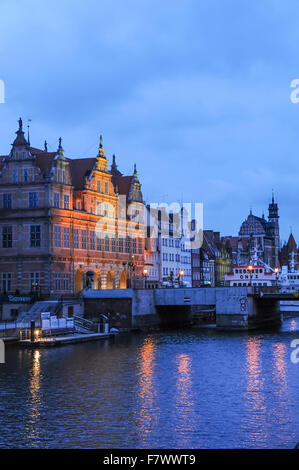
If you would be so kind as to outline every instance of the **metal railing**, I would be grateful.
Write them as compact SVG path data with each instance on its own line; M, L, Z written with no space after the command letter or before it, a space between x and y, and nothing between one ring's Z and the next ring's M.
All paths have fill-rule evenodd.
M98 325L91 321L78 316L73 316L74 322L74 326L77 327L94 332L97 332L98 330Z

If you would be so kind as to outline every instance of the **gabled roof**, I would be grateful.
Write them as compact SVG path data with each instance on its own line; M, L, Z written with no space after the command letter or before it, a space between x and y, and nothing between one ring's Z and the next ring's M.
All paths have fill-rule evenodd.
M120 194L128 196L130 191L132 179L132 176L112 176L112 182L115 188L118 192Z
M294 252L297 250L297 245L292 233L291 233L288 240L287 244L287 248L289 252L295 251Z
M83 190L85 185L85 177L89 176L89 175L93 168L96 162L96 157L92 158L88 158L72 159L67 158L68 163L69 161L72 180L72 183L76 190Z

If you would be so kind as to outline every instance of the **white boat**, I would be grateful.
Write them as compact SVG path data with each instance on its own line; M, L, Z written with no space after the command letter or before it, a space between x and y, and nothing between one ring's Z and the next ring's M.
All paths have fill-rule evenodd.
M281 292L286 293L299 293L299 274L299 270L295 268L294 252L292 252L290 261L289 266L282 266L278 281L280 288ZM290 301L280 301L280 311L287 315L299 315L299 294L298 295L298 300Z
M266 265L263 261L258 258L257 248L256 243L252 251L249 265L243 266L233 266L232 273L226 274L224 278L225 283L232 287L255 286L265 287L266 286L276 286L278 279L278 272Z
M277 276L275 272L269 271L267 267L262 265L254 265L252 264L248 266L233 266L233 272L225 275L224 279L229 285L233 287L250 286L270 286L277 285Z

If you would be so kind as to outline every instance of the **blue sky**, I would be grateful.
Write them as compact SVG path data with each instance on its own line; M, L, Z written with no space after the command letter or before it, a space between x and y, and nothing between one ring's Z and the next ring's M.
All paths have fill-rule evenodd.
M71 157L88 157L96 155L100 133L108 159L115 153L120 170L127 174L131 173L136 162L143 188L146 201L167 201L204 202L204 227L220 230L223 235L235 235L250 209L259 216L267 209L273 187L280 207L282 239L287 239L292 225L295 238L299 240L298 200L299 150L299 106L290 102L290 82L299 76L299 53L298 3L294 1L260 0L206 0L162 1L150 0L80 1L0 0L0 79L4 80L6 89L6 104L0 104L0 155L8 152L16 130L18 117L31 118L31 144L40 148L46 138L52 151L56 149L61 135L66 156Z

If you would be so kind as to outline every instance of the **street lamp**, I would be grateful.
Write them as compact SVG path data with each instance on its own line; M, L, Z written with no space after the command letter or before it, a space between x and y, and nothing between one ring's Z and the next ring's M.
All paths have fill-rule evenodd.
M252 279L253 271L254 267L252 265L248 265L247 269L250 275L250 283L249 285L251 288L252 284Z
M146 289L146 277L148 273L148 269L144 268L143 271L144 281L144 285Z
M181 279L182 275L183 277L185 273L184 274L184 270L180 270L178 276L177 274L179 285L179 287L182 287L182 283L180 279Z

